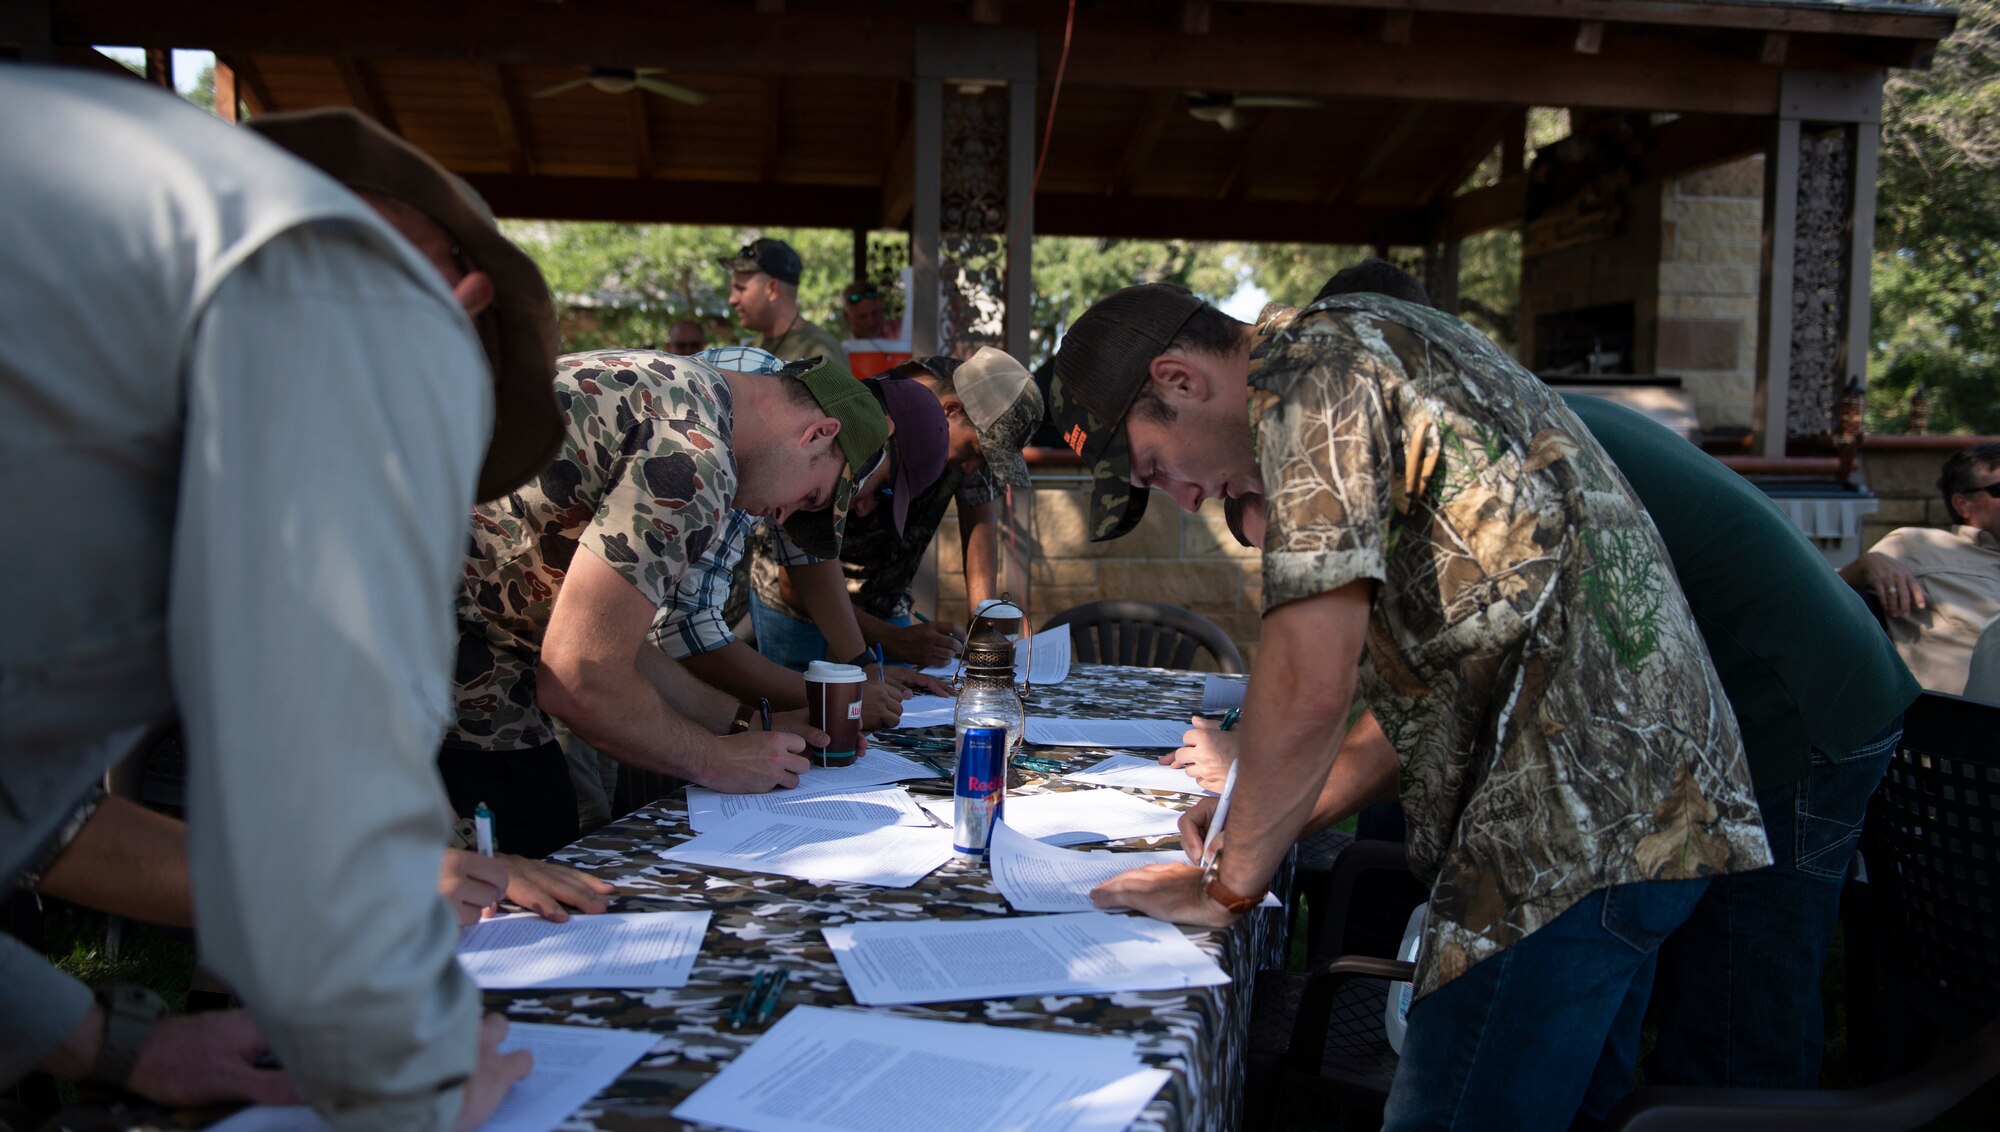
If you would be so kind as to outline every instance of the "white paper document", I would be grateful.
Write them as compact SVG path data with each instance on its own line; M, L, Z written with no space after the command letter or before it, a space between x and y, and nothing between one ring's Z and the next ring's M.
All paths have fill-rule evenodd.
M530 912L505 915L471 924L462 931L457 951L460 963L482 989L575 988L676 988L685 986L711 914L705 910L675 912L574 915L566 922L556 924Z
M1067 678L1071 662L1070 625L1065 624L1034 634L1032 638L1015 642L1015 681L1027 681L1036 684L1058 684ZM924 673L943 679L949 679L963 671L961 661L954 661L949 664L923 669Z
M1174 836L1178 831L1179 812L1116 790L1077 790L1009 796L1004 803L1004 823L1027 837L1052 845L1070 845L1144 837ZM955 798L938 798L921 801L921 807L949 824L953 821Z
M1066 779L1099 785L1210 796L1214 793L1200 786L1194 778L1181 769L1160 765L1156 759L1122 754L1112 756L1085 770L1064 775Z
M1130 719L1072 719L1031 716L1027 724L1027 743L1040 745L1115 748L1179 748L1190 725L1184 720Z
M1205 677L1203 699L1199 710L1205 712L1226 711L1233 708L1241 708L1244 702L1247 686L1247 677L1210 674Z
M674 1118L749 1132L934 1132L1118 1132L1128 1126L1170 1077L1166 1070L1144 1068L1132 1040L909 1018L800 1005L672 1111Z
M913 729L952 724L957 704L956 697L924 694L912 696L902 703L902 714L894 729Z
M500 1047L505 1052L524 1048L533 1054L533 1067L528 1076L513 1085L493 1115L480 1128L480 1132L549 1132L610 1084L650 1050L658 1039L654 1034L623 1030L513 1022ZM307 1106L254 1106L212 1127L211 1132L331 1132L332 1127Z
M821 929L857 1001L867 1006L961 1001L1043 994L1089 994L1211 986L1230 982L1229 977L1174 926L1144 917L1089 912L1067 915L1015 917L966 921L930 920L852 924Z
M1182 851L1149 852L1073 851L1032 839L1002 823L993 831L989 864L997 887L1017 912L1073 912L1094 910L1088 893L1099 884L1128 870L1155 864L1190 864ZM1275 896L1267 893L1260 906L1281 907Z
M883 785L910 779L939 777L939 772L923 764L890 751L872 748L848 766L832 768L813 767L801 774L798 786L788 793L801 794L838 790L850 790Z
M662 858L684 863L782 875L817 881L907 887L945 863L951 857L951 830L928 826L885 826L862 830L852 826L776 815L768 812L744 812L679 845L657 851Z
M777 790L761 794L728 794L690 785L686 793L690 826L697 834L711 831L736 814L747 812L768 812L785 818L800 817L852 826L858 829L887 825L927 826L931 824L906 791L896 786L865 787L860 789L815 791Z

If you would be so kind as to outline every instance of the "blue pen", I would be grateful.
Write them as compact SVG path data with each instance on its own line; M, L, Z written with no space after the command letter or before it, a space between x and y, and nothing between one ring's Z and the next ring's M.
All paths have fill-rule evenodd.
M878 680L883 679L885 675L884 671L886 662L883 647L879 642L870 647L878 668L877 676Z

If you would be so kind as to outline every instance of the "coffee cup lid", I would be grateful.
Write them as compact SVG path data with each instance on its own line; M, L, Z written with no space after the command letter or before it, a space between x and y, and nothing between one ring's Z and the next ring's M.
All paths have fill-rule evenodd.
M974 616L995 619L1021 618L1023 612L1013 605L1000 599L987 599L974 612Z
M807 680L825 683L865 683L868 676L862 667L817 660L809 663L804 675Z

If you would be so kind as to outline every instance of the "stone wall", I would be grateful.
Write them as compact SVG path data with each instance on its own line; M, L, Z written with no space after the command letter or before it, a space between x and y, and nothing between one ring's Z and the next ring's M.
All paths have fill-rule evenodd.
M1105 544L1087 540L1086 497L1083 478L1073 473L1037 467L1031 515L1032 553L1028 599L1031 618L1037 626L1058 612L1085 602L1107 599L1155 600L1195 611L1217 623L1235 641L1248 663L1253 659L1260 627L1261 579L1256 551L1238 545L1227 529L1220 502L1207 502L1198 514L1185 515L1164 496L1156 494L1137 530ZM946 519L934 544L937 556L937 607L941 615L958 621L965 616L966 605L959 533L955 513Z
M1680 377L1704 429L1753 426L1761 256L1764 161L1761 155L1680 178L1661 189L1657 305L1653 372Z

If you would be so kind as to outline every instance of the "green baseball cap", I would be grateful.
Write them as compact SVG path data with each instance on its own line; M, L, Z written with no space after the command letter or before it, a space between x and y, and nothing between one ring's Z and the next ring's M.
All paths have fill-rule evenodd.
M846 518L858 484L880 459L888 438L887 414L865 385L842 368L838 360L813 357L789 364L778 376L802 382L826 414L842 424L836 439L847 467L837 485L833 502L828 510L795 513L784 522L785 533L798 548L818 558L831 559L838 555Z

